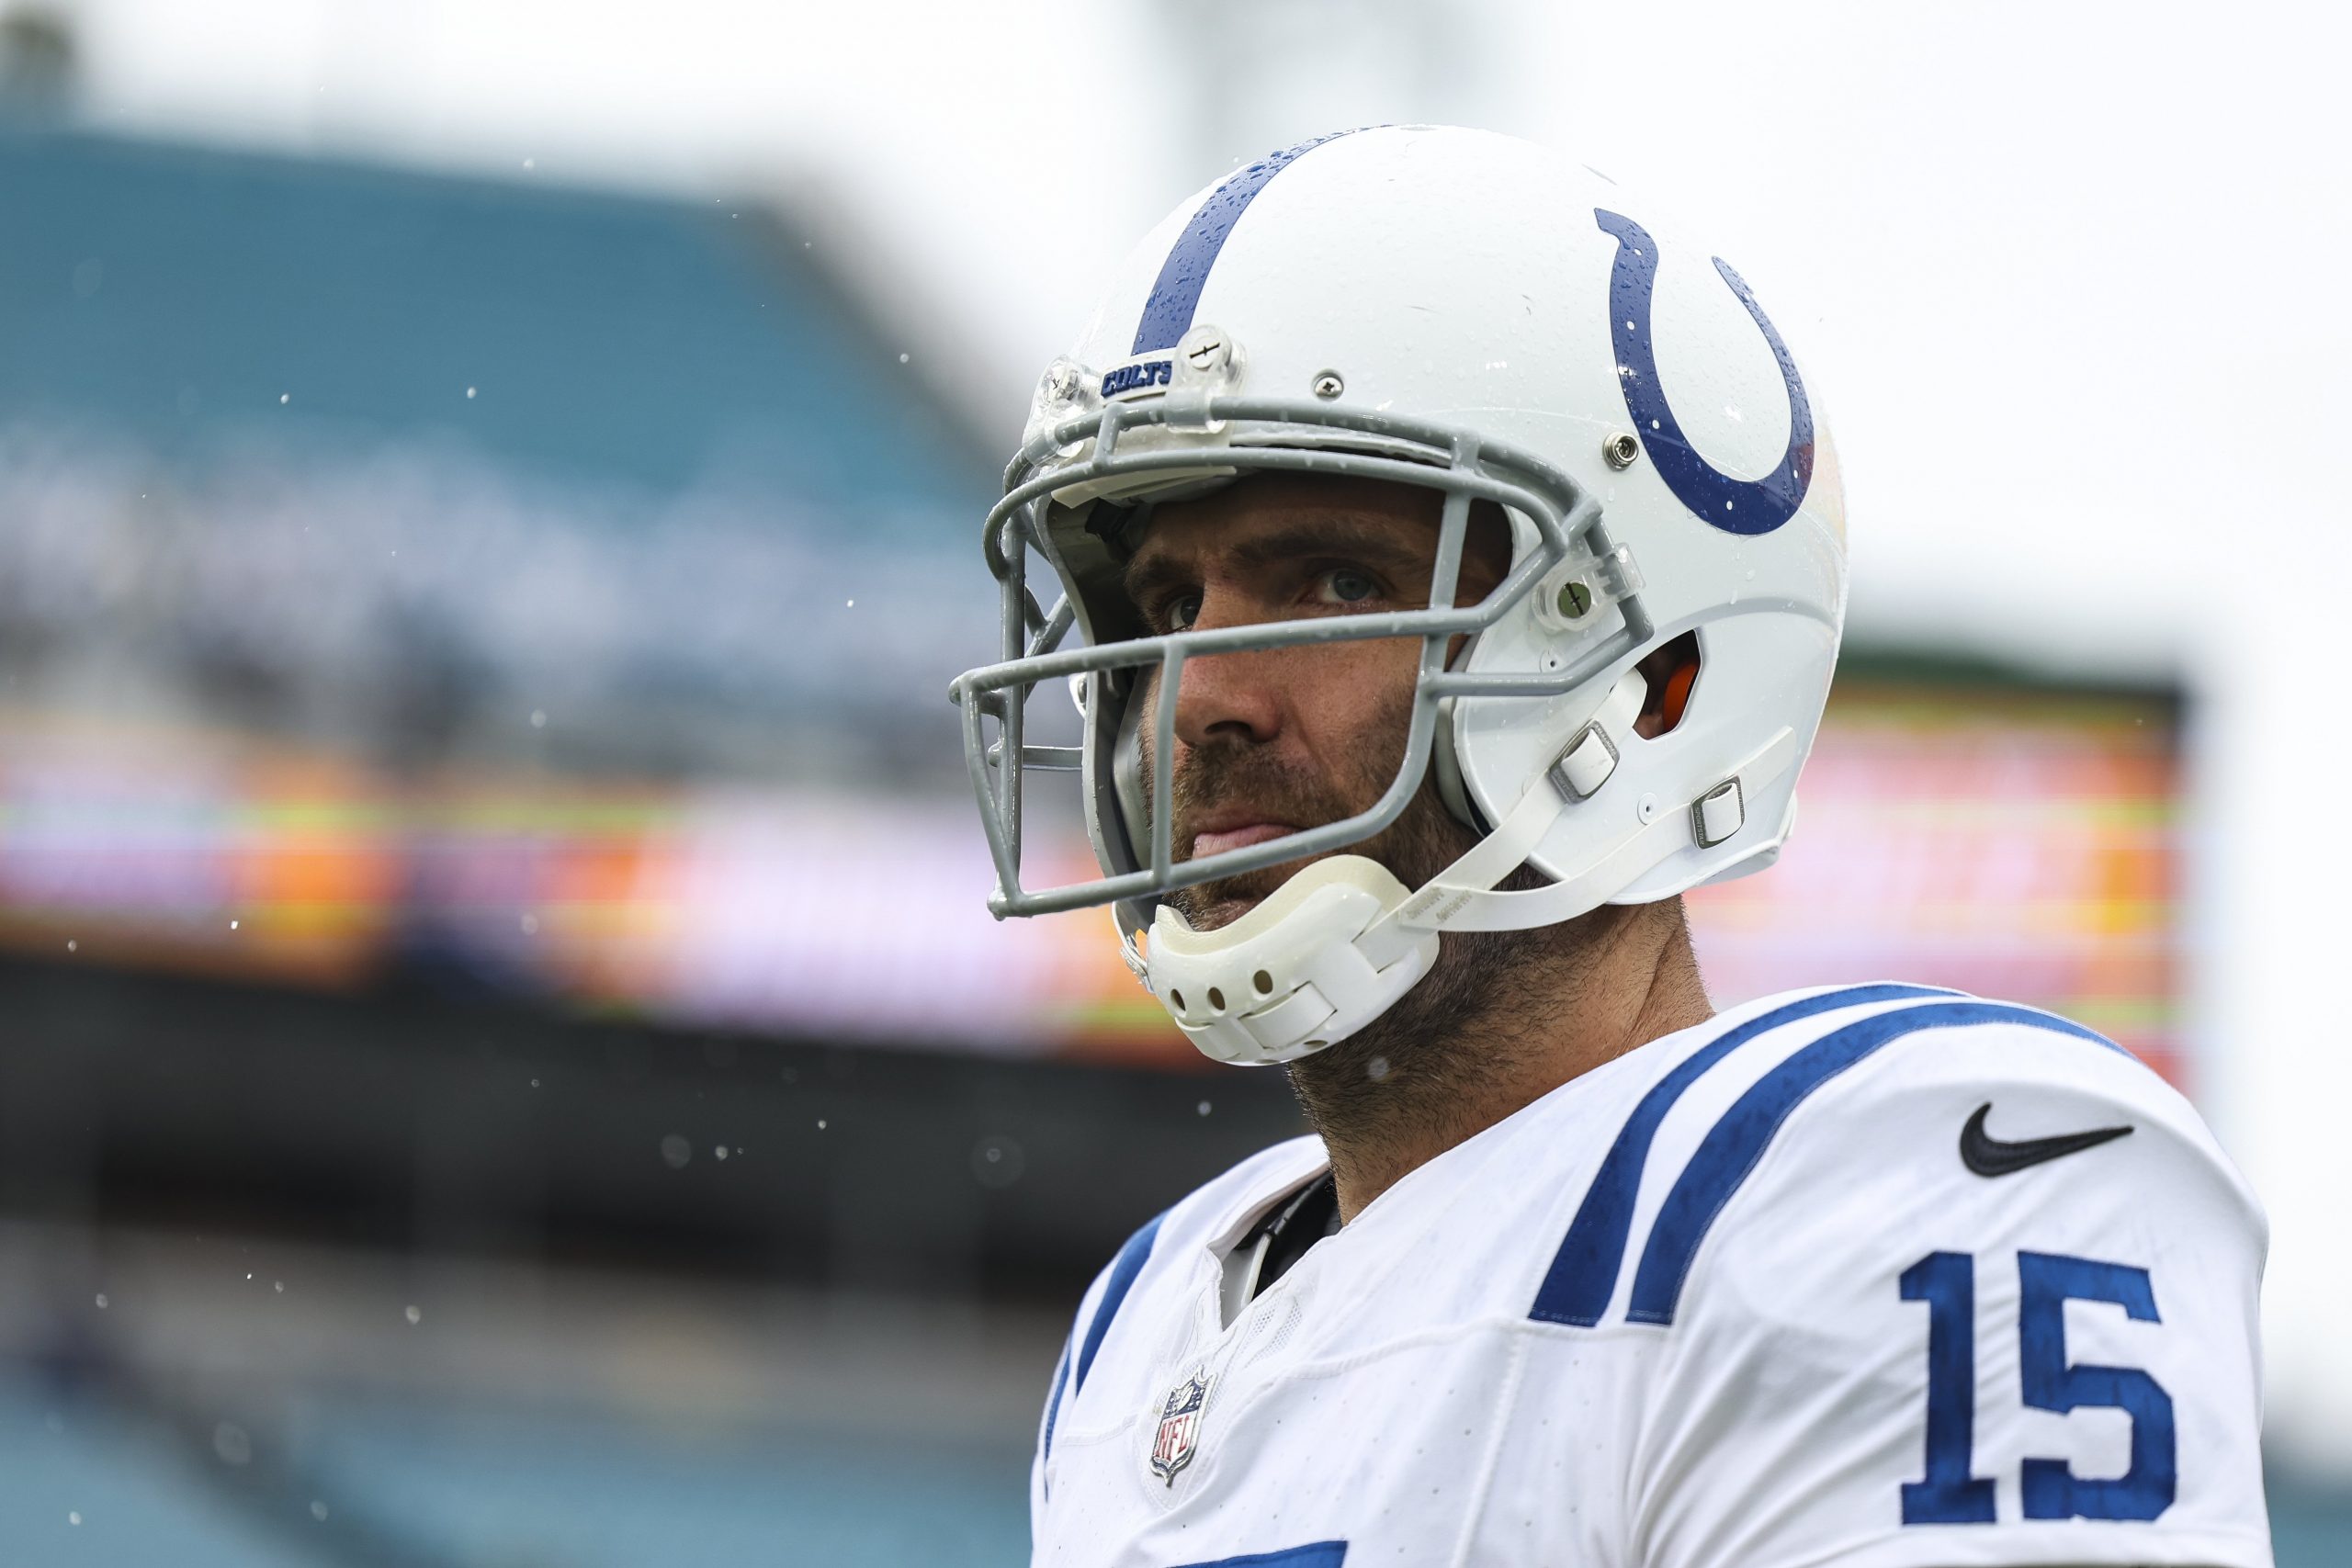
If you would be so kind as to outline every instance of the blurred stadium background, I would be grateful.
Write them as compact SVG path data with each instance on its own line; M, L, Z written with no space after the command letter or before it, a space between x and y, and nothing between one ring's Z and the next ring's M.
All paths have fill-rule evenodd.
M2327 774L2260 671L2335 667L2280 573L2211 509L2232 502L2333 536L2342 498L2219 477L2230 421L2159 431L2075 404L2211 402L2206 318L2249 307L2227 248L2168 252L2117 284L2192 127L2161 125L2146 72L2054 107L2047 92L2114 40L2063 27L2034 59L2008 51L2001 13L1807 12L1839 44L1791 43L1728 7L1645 22L1506 1L1109 5L1075 30L1025 2L981 20L906 0L870 8L397 6L317 0L59 0L0 7L0 1461L7 1562L454 1565L1018 1562L1034 1417L1076 1292L1139 1219L1296 1121L1278 1077L1205 1071L1128 979L1093 917L996 927L944 682L993 646L976 529L1033 376L1080 313L1095 271L1167 206L1236 157L1336 122L1442 117L1545 135L1739 219L1839 403L1858 515L1857 628L1783 866L1693 900L1715 998L1900 975L2058 1007L2132 1044L2206 1105L2280 1220L2272 1298L2275 1519L2287 1568L2352 1561L2352 1371L2333 1329L2343 1150L2327 1135L2331 903L2273 896L2345 856L2292 830L2325 810L2265 780ZM2075 222L2047 247L1984 233L2020 181ZM2205 46L2191 13L2154 17L2126 52L2169 71ZM2308 334L2256 323L2256 362L2352 346L2340 304ZM1639 59L1687 25L1684 76L1619 82L1586 44ZM1743 189L1803 150L1826 220ZM2154 361L2117 356L2147 299L2188 321ZM1940 111L1984 97L2026 122L1969 141ZM1623 130L1643 93L1670 93L1677 131ZM2316 417L2290 382L2266 439ZM1757 60L1802 89L1772 117ZM2290 221L2340 235L2343 201Z

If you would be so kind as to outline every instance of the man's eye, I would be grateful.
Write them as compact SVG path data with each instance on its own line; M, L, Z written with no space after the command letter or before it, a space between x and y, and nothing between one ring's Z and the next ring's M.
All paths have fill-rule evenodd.
M1326 604L1355 604L1376 596L1380 587L1369 574L1352 568L1338 568L1324 573L1318 583L1318 597Z
M1198 618L1201 606L1201 596L1195 593L1183 593L1172 596L1164 603L1161 608L1161 617L1170 632L1179 632L1190 629Z

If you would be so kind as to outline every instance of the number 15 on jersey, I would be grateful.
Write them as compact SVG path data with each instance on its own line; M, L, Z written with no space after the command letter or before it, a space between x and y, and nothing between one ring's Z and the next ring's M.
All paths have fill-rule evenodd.
M2132 1320L2160 1323L2149 1273L2143 1269L2066 1256L2020 1252L2019 1362L2024 1405L2061 1414L2080 1408L2120 1408L2131 1420L2130 1469L2119 1478L2079 1478L2063 1459L2026 1458L2019 1477L2026 1519L2154 1520L2173 1503L2177 1487L2174 1402L2161 1384L2143 1369L2069 1363L2065 1347L2064 1303L2070 1300L2119 1305ZM1992 1523L1995 1519L1995 1482L1973 1473L1976 1393L1975 1258L1972 1254L1939 1251L1920 1259L1899 1277L1902 1299L1926 1303L1929 1317L1924 1478L1901 1486L1902 1518L1905 1525Z

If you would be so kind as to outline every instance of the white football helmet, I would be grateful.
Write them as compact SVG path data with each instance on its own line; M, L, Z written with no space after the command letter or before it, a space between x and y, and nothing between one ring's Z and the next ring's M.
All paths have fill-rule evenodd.
M1818 408L1778 333L1736 272L1603 177L1521 141L1459 128L1387 127L1323 137L1246 166L1178 208L1131 254L1072 353L1046 369L983 546L1002 592L1002 660L956 680L968 763L1000 884L989 904L1001 919L1109 902L1130 964L1206 1055L1238 1064L1290 1061L1362 1029L1427 973L1446 931L1526 929L1763 868L1791 830L1797 773L1821 716L1842 624L1847 570L1840 479ZM1404 636L1424 639L1406 753L1387 793L1360 815L1268 842L1180 862L1171 853L1170 768L1140 768L1143 726L1170 757L1179 671L1190 657L1332 639ZM1350 475L1427 486L1444 496L1431 608L1148 636L1121 590L1120 571L1155 502L1265 469ZM1038 892L1020 884L1023 773L1032 769L1076 769L1101 878ZM1483 836L1474 850L1419 888L1345 849L1394 822L1430 773L1448 808ZM1162 897L1178 887L1320 854L1232 925L1197 932ZM1454 608L1455 579L1473 500L1500 504L1513 528L1512 570L1480 604ZM1644 656L1685 633L1695 636L1701 669L1678 723L1653 739L1637 735ZM1024 737L1024 705L1037 684L1069 682L1084 716L1078 747L1033 746ZM1026 587L1032 550L1058 577L1062 598L1048 613ZM1496 889L1522 863L1552 879L1530 890ZM1449 638L1473 639L1448 667ZM1074 625L1087 646L1058 648Z

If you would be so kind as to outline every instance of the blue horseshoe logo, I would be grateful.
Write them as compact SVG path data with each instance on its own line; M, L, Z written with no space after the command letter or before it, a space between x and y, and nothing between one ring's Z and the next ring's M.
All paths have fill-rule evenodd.
M1690 446L1659 384L1651 335L1651 307L1657 266L1657 244L1641 226L1620 214L1595 209L1598 226L1619 241L1611 284L1611 319L1625 402L1638 436L1671 492L1702 521L1730 533L1755 536L1781 527L1800 509L1809 487L1814 461L1814 427L1809 403L1795 366L1784 344L1740 276L1722 258L1713 258L1714 266L1761 331L1779 364L1792 416L1788 446L1778 467L1761 480L1741 481L1721 472Z

